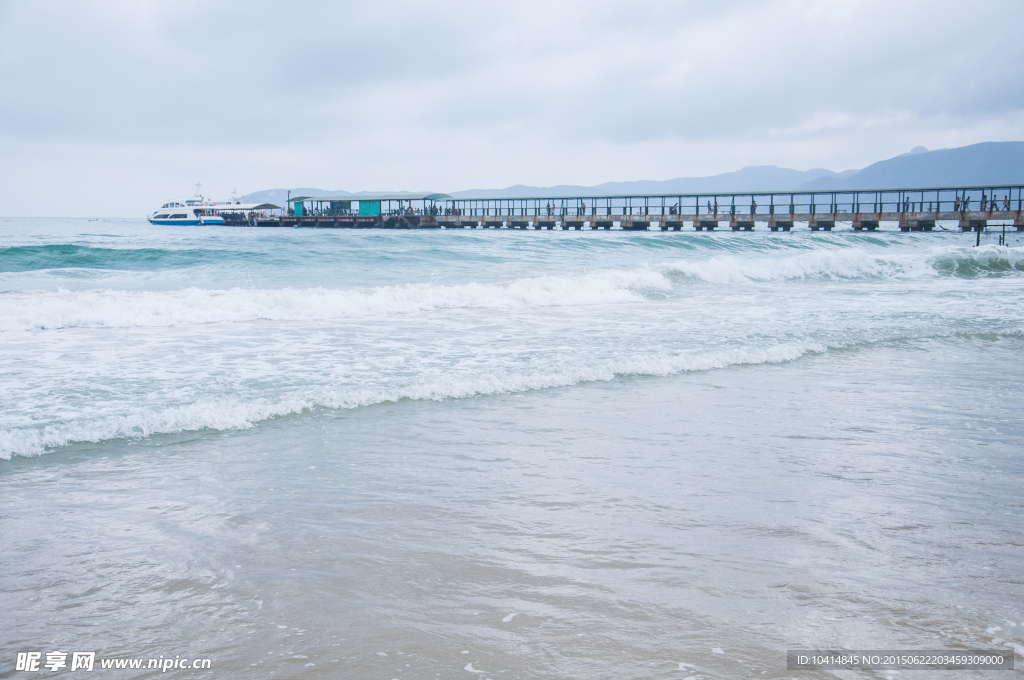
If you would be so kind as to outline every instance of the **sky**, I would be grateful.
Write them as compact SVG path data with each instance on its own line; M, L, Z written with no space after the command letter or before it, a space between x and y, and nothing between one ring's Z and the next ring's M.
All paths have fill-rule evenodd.
M1004 1L828 0L563 2L266 2L166 1L72 2L0 0L0 216L143 216L169 199L186 199L202 181L202 194L217 199L273 188L313 187L349 191L446 191L526 185L580 184L711 175L753 165L841 170L859 168L920 146L935 149L991 141L1024 140L1024 52L1019 48L1024 2Z

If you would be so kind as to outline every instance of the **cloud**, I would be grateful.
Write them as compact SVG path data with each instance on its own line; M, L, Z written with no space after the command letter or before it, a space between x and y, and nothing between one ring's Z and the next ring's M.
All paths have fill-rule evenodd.
M967 11L954 1L922 2L775 0L763 2L525 2L516 3L158 2L0 2L0 150L5 160L0 178L0 214L142 214L159 201L186 193L200 179L217 196L277 186L319 186L357 190L449 190L516 184L592 183L709 174L757 164L840 169L862 166L921 144L933 148L1024 136L1024 90L1014 85L1024 74L1014 32L1024 21L1024 5L1013 2L978 2Z

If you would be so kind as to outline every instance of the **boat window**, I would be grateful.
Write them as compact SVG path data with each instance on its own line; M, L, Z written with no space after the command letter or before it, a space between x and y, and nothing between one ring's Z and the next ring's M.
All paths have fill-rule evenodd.
M158 214L154 216L154 219L165 219L169 217L169 215L165 213L166 214Z
M169 216L172 219L186 218L188 216L185 214L173 214Z

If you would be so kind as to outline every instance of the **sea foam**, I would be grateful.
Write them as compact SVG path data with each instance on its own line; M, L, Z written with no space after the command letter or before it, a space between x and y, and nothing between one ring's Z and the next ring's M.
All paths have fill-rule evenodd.
M9 460L13 455L30 456L76 442L91 442L202 430L229 430L246 429L271 418L309 411L316 408L347 409L403 400L438 400L500 394L569 386L585 382L606 381L622 376L661 376L747 364L779 363L797 359L811 352L825 351L825 345L812 342L794 342L760 347L733 348L673 355L640 352L632 355L602 360L585 360L519 372L507 370L485 371L469 375L454 373L396 384L339 387L321 383L311 383L275 397L244 399L236 396L202 399L192 403L162 408L132 406L130 412L117 415L98 415L34 427L16 427L0 430L0 458Z
M11 292L0 295L0 331L37 330L71 327L152 327L255 320L288 321L359 318L449 309L514 309L640 302L651 292L668 293L691 281L715 284L781 281L810 278L851 280L944 275L961 277L1000 276L1024 272L1024 249L989 246L970 248L945 246L914 253L876 253L857 248L806 251L794 254L719 255L693 260L674 260L658 264L558 275L521 278L503 283L467 283L447 286L428 283L349 289L307 288L210 290L197 288L169 291L68 290Z
M763 282L808 279L865 279L914 278L928 276L956 276L960 277L993 276L1024 273L1024 249L989 245L976 248L949 245L925 248L917 252L881 252L855 248L810 250L793 254L749 255L719 255L704 259L671 261L662 268L668 274L678 274L710 283Z
M322 288L265 290L237 288L226 290L187 289L167 292L102 290L8 293L0 296L0 331L52 329L70 327L137 327L259 320L292 321L367 317L460 308L500 309L618 303L642 300L639 289L668 289L672 286L662 273L646 268L625 270L612 270L574 276L546 276L521 279L501 284L467 284L447 286L426 283L363 289L328 289Z

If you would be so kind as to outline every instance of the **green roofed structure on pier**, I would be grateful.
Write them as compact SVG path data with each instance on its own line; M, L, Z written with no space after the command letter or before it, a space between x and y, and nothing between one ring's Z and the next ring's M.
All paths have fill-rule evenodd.
M321 215L329 216L355 214L367 216L386 215L410 213L415 214L436 214L436 202L441 201L451 201L454 197L441 193L403 193L351 194L320 196L300 196L289 199L289 211L296 216ZM353 209L353 202L358 206Z

